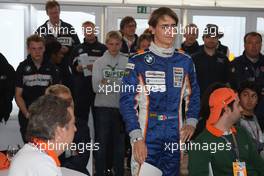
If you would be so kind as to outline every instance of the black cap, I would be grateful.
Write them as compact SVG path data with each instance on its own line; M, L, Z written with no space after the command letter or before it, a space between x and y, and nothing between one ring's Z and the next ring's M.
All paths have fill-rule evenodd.
M221 38L224 36L224 33L219 31L218 26L214 24L207 24L206 27L203 32L203 37L206 36L216 37Z

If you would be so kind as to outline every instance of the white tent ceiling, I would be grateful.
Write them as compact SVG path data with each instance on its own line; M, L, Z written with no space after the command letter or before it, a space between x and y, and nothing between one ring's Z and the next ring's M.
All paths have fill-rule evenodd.
M105 4L103 3L112 4L124 4L138 5L142 4L147 5L167 5L188 6L197 6L218 7L224 7L253 8L264 8L264 0L161 0L163 1L155 0L59 0L59 1L71 3L77 2L80 3L92 3Z
M241 8L264 8L264 0L57 0L62 3L69 4L90 5L88 4L97 5L117 5L122 6L129 5L138 6L136 5L159 6L172 6L193 7L215 7L220 8L224 7ZM0 2L10 2L29 3L39 3L44 4L48 0L0 0Z

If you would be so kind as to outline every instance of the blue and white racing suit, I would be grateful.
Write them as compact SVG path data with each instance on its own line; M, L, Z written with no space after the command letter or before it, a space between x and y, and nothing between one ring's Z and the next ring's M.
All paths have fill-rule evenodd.
M123 85L120 98L120 110L128 132L132 142L133 140L141 138L145 140L147 147L147 157L145 162L150 163L162 171L164 176L175 176L179 175L179 167L180 153L178 149L172 151L172 146L175 149L175 145L179 145L180 134L179 131L183 124L182 109L182 101L185 100L185 105L186 117L184 123L196 126L200 105L200 95L199 87L197 83L195 69L191 57L180 52L176 51L167 57L163 57L150 49L145 51L130 58L127 67L126 74L123 78ZM134 160L133 162L133 155L131 165L132 175L137 175L140 167Z

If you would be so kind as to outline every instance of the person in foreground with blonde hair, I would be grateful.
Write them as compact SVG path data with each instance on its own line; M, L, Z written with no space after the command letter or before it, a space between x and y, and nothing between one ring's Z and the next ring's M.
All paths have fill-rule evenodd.
M61 98L67 101L73 105L73 100L72 95L70 89L66 86L60 84L57 84L50 86L46 89L45 94L48 95L53 95Z
M61 155L59 159L60 159L63 167L66 167L83 173L89 175L89 173L86 167L88 163L90 155L90 151L88 150L80 151L76 150L71 152L71 156L66 158L66 154ZM45 94L53 95L61 98L65 100L69 103L74 107L73 97L69 88L63 85L59 84L55 84L47 88ZM89 144L90 144L89 129L87 128L83 128L76 120L77 127L77 131L75 134L73 142L74 142L79 145L84 144L84 145ZM87 136L89 137L83 137L84 135L80 135L83 133L86 134L85 136L89 135Z

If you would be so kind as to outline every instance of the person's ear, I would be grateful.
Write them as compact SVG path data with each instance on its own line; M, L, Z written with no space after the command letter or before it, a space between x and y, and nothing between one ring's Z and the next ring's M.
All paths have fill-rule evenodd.
M54 133L55 137L54 135L55 142L61 142L62 141L65 128L64 128L57 126L55 130L55 135Z
M229 113L231 112L231 108L227 106L225 107L224 108L224 112Z
M152 34L155 35L155 28L151 26L149 26L149 28Z

